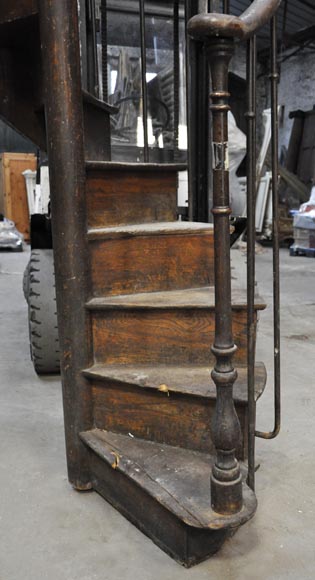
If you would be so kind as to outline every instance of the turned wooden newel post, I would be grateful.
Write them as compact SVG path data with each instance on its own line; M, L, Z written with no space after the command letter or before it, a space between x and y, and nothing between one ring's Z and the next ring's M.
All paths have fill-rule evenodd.
M216 361L212 376L217 388L217 400L213 426L213 437L217 454L211 477L211 506L216 512L227 515L237 513L242 507L242 480L239 465L234 452L239 444L241 434L240 427L233 400L233 385L237 377L237 373L233 366L232 359L236 349L233 339L232 328L230 248L230 230L229 167L228 144L228 97L228 71L230 60L234 51L234 42L230 39L213 39L207 41L206 48L210 66L212 85L211 102L213 141L213 200L215 267L215 339L212 348Z

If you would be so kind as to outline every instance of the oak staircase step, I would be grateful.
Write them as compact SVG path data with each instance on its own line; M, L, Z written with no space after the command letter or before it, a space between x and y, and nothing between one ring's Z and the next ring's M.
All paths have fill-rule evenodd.
M122 295L110 297L98 297L90 299L86 305L89 310L93 310L130 309L137 309L141 310L152 309L201 309L209 309L214 310L214 287L203 287L201 288L157 292L147 293L140 293L129 295ZM232 308L235 310L245 310L247 302L247 295L245 290L236 289L232 291ZM266 305L260 296L256 294L255 303L255 310L264 310Z
M88 231L88 240L102 240L126 238L160 236L183 236L195 234L204 235L209 234L213 235L213 226L207 223L175 221L177 222L156 222L144 224L130 224L122 226L90 228Z
M210 504L210 476L213 456L203 453L147 441L98 429L94 429L80 434L82 440L88 449L93 477L93 487L156 543L176 559L188 567L216 552L226 538L229 529L248 520L250 510L255 509L256 501L253 493L244 485L244 508L235 516L221 516L212 511ZM243 463L242 469L246 477L246 467Z
M188 365L176 366L121 365L113 366L95 365L83 371L91 386L94 414L94 423L95 427L121 433L130 434L144 439L210 453L214 453L211 425L216 403L216 389L211 377L211 368L207 366ZM248 419L247 402L247 368L238 366L238 377L234 386L234 400L243 436L237 451L238 459L247 459L247 423ZM266 372L263 363L257 363L255 370L255 400L257 401L263 392L266 381Z
M173 164L144 164L130 163L123 164L116 162L86 162L86 192L88 223L89 227L108 227L116 225L172 221L177 220L177 169L186 167Z
M204 398L210 400L216 400L216 390L215 385L211 378L211 367L196 365L154 365L105 365L97 364L82 371L85 377L94 382L98 382L105 386L110 383L114 386L125 385L131 386L141 390L147 390L158 393L165 398L174 395L185 395ZM247 405L247 366L238 366L237 370L238 376L233 389L234 402L243 405ZM255 400L257 401L263 393L266 381L266 371L264 363L258 362L255 366Z
M214 364L214 358L209 348L214 340L215 313L214 308L214 289L209 287L186 290L145 293L97 298L91 299L87 304L87 308L92 311L92 322L94 349L94 362L108 364L198 364L203 365ZM238 348L234 359L236 363L245 363L247 358L246 293L237 290L233 298L233 331L235 342ZM265 308L263 302L258 298L256 302L256 309Z
M210 285L214 282L213 271L213 228L208 224L176 221L178 222L156 222L148 224L121 226L102 228L90 228L87 233L90 244L92 286L94 296L124 294L190 288Z
M152 174L152 172L156 171L160 174L172 172L177 175L178 171L182 171L187 169L187 163L150 163L110 161L90 161L86 161L86 167L87 171L98 170L105 172L116 170L120 172L124 172L129 175L134 171L137 173L146 174Z

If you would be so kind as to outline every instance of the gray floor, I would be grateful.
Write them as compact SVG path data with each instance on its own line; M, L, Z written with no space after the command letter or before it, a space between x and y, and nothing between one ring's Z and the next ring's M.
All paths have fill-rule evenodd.
M245 580L313 579L315 575L315 512L314 508L315 476L315 411L314 380L315 260L308 258L290 258L286 250L281 251L281 263L283 299L282 312L283 425L281 435L274 441L257 441L257 460L261 466L257 474L257 491L259 506L256 517L239 531L214 558L190 570L184 570L161 551L95 493L76 493L67 483L60 384L58 378L42 380L34 374L29 358L27 328L27 312L21 289L22 277L28 254L0 253L0 371L0 490L0 580L123 580L127 579L154 580L200 579ZM258 356L271 369L272 359L271 256L269 250L257 256L259 288L269 307L261 316L259 331ZM269 379L267 390L258 408L258 427L265 430L272 426L272 393ZM233 250L233 261L239 265L244 259L239 251Z

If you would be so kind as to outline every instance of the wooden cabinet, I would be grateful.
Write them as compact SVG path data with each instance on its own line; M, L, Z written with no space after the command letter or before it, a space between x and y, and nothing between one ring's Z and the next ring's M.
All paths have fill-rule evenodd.
M36 156L33 154L11 153L7 152L0 155L0 213L4 214L9 219L14 221L18 230L23 234L26 241L29 241L30 237L29 213L25 180L23 173L26 169L36 170Z

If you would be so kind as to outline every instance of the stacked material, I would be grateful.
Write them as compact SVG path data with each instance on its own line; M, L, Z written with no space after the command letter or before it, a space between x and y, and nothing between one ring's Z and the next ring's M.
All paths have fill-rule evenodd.
M9 220L2 215L4 214L0 214L0 250L4 250L23 251L23 235L17 230L13 221Z
M291 255L310 255L315 256L315 186L312 188L310 200L306 203L301 205L300 209L294 217L293 225L294 229L294 243L291 247L290 251Z

